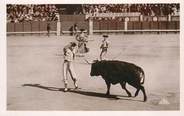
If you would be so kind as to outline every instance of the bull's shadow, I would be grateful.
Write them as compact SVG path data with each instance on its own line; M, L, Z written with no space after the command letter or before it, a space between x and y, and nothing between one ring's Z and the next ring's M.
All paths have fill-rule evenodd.
M119 100L119 99L123 100L138 101L140 102L140 100L126 99L130 97L126 96L120 95L107 95L104 93L91 92L87 91L81 90L81 88L78 89L68 88L69 89L68 92L70 92L83 95L90 96L94 97L107 98L111 100ZM28 86L31 87L35 87L51 91L60 91L64 92L64 88L50 87L43 86L39 84L25 84L21 85L24 87Z

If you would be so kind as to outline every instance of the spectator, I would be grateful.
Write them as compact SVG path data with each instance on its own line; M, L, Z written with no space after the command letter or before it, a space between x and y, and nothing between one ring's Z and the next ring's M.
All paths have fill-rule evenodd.
M100 13L122 13L135 12L140 13L144 16L160 16L175 15L179 15L180 7L180 5L178 4L86 4L82 5L72 5L73 10L70 12L73 12L73 14L90 14L94 16L98 15ZM33 21L44 21L48 20L51 21L55 21L59 19L57 15L59 10L61 6L52 4L53 5L48 4L44 5L20 5L8 4L7 7L7 22L14 22ZM71 6L70 4L66 7L64 8L66 9L65 12L72 10L71 9L70 5Z
M14 5L8 4L7 7L7 21L10 22L17 22L30 21L34 20L35 21L55 20L58 20L57 16L56 18L57 8L56 9L55 5Z
M83 5L83 8L84 14L93 14L95 15L99 13L110 13L129 12L141 12L142 15L149 16L160 16L164 15L165 16L170 14L174 15L178 15L179 11L179 4L174 5L172 4L97 4L94 5L92 4L88 5Z

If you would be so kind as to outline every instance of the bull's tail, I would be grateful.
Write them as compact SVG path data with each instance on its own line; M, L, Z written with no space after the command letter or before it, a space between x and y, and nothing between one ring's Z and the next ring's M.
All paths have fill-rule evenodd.
M145 74L143 70L140 72L140 83L143 84L144 84L145 78Z

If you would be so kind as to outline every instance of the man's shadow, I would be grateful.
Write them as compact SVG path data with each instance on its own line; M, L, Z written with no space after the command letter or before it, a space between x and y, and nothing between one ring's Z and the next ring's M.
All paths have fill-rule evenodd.
M127 99L131 97L120 95L107 95L104 93L91 92L87 91L81 90L81 88L76 89L72 88L68 88L68 91L66 92L70 92L83 95L90 96L94 97L107 98L111 100L117 100L121 99L124 100L139 101L140 103L140 100ZM39 84L24 84L21 86L26 87L26 86L31 87L35 87L51 91L60 91L65 92L64 89L64 88L49 87L43 86Z

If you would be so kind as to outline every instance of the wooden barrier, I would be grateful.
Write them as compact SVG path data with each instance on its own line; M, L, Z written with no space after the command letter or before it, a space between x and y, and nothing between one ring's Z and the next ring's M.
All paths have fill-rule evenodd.
M24 34L22 35L27 34L40 34L47 33L47 23L50 23L51 29L51 31L50 32L54 34L56 34L57 26L57 22L55 21L50 22L44 21L32 21L30 22L13 23L7 23L7 34Z
M135 31L146 31L148 32L157 30L158 31L163 31L168 30L168 32L175 30L178 31L180 28L180 23L179 18L178 16L174 16L170 18L169 18L165 16L161 17L157 17L156 16L156 20L153 20L155 17L151 17L147 16L141 18L136 16L137 17L129 17L126 23L125 24L125 20L112 19L92 20L93 22L92 24L93 28L92 32L114 32ZM56 22L58 21L53 21L49 22L51 27L51 32L54 33L58 32L58 27L60 28L59 33L70 33L71 31L71 27L74 26L75 22L78 26L78 29L84 28L85 29L89 32L89 21L85 19L85 15L65 15L61 16L61 22L59 23ZM30 21L32 22L12 23L7 23L7 34L16 33L42 33L46 33L47 31L47 21ZM59 26L56 25L59 24ZM59 35L61 34L56 34Z

